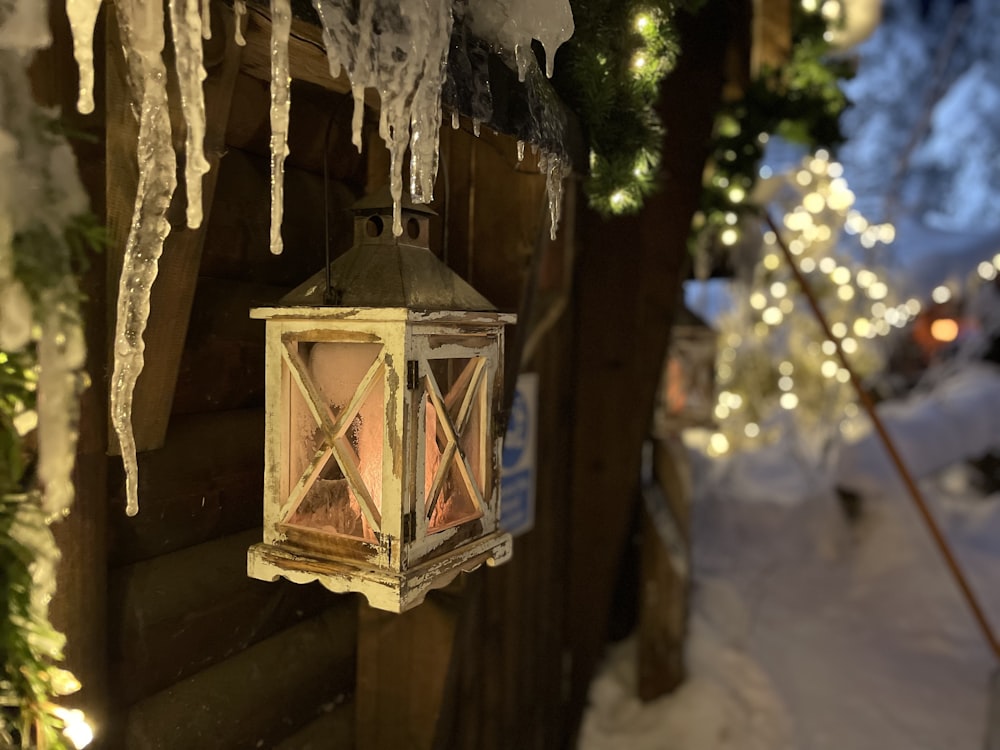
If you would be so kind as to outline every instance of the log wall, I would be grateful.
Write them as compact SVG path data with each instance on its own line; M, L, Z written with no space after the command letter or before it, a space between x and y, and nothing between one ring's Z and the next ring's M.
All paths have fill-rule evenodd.
M349 204L386 180L385 151L374 137L375 116L365 114L365 155L350 146L350 98L316 66L310 29L296 29L292 110L282 257L268 253L269 192L266 18L255 8L246 31L249 43L227 88L227 125L219 130L213 197L202 231L186 239L191 260L174 269L185 292L157 301L158 331L177 340L139 414L150 448L140 454L140 514L126 518L121 461L100 455L107 446L101 355L91 365L96 387L84 412L81 496L67 557L86 566L89 578L70 577L56 611L84 614L69 629L91 648L88 656L72 653L102 693L98 748L280 748L545 749L570 747L591 677L603 646L625 531L637 492L639 456L685 257L684 238L699 181L716 80L668 124L680 137L664 157L675 170L673 188L654 202L654 214L605 226L576 206L576 183L568 183L559 240L549 241L544 179L528 159L519 164L514 141L487 133L476 139L470 122L442 132L442 177L437 186L434 243L445 260L503 310L521 314L508 339L507 369L510 387L520 369L539 374L537 512L534 530L516 540L511 563L461 577L411 613L395 616L373 611L358 596L335 596L318 587L254 581L245 574L245 549L260 537L263 446L263 323L248 319L250 306L274 301L323 265L325 214L329 218L334 255L351 242ZM114 120L127 110L119 69L108 64L106 185L116 191L126 151ZM714 0L715 14L697 28L703 48L674 88L695 88L726 46L710 36L727 0ZM106 207L110 227L130 220L131 205L118 194ZM93 352L106 351L108 328L98 316L87 337ZM99 311L112 308L114 290L96 281L91 305ZM331 175L329 205L324 204L323 162Z

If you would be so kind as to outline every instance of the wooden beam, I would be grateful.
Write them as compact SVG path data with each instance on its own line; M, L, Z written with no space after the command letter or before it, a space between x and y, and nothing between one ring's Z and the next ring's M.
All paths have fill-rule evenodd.
M251 645L333 605L346 603L319 587L293 585L286 581L266 583L246 577L246 548L260 539L259 529L224 538L114 571L110 584L111 611L116 614L111 626L114 637L111 658L112 681L117 702L126 707L211 665L230 659Z
M644 498L640 522L641 548L639 597L640 601L637 635L638 695L644 701L654 700L678 687L686 677L683 657L687 627L690 585L690 514L692 495L689 458L678 434L654 444L654 473L651 486L643 488Z
M141 511L135 518L124 515L124 488L120 483L110 494L115 511L110 516L110 563L114 568L159 556L259 525L261 521L261 495L263 483L263 409L248 409L196 415L180 415L172 421L164 448L139 455Z
M132 422L138 451L160 447L164 441L200 263L201 254L216 188L219 162L225 150L225 132L242 50L234 41L234 17L231 9L217 0L211 10L217 26L205 48L206 80L204 84L206 115L205 153L211 168L203 179L204 221L199 229L187 229L184 219L185 192L181 182L170 209L171 232L166 241L152 293L151 312L145 335L145 367L135 389ZM136 144L138 124L132 113L126 66L113 13L108 13L107 74L107 220L110 243L107 258L109 289L117 289L123 255L131 225L137 181ZM114 329L115 299L109 303L109 331ZM175 134L183 132L176 124L180 116L171 107ZM179 101L174 83L172 101ZM180 156L183 150L182 144L174 142ZM117 453L116 440L109 449Z
M342 70L335 79L331 74L320 28L293 17L289 42L289 72L292 79L311 83L337 93L351 94L350 80ZM245 31L246 45L243 56L242 69L245 73L261 80L269 81L271 76L271 20L265 9L248 4L247 27ZM365 104L377 111L379 107L379 96L372 88L365 92Z
M324 713L324 706L343 702L350 694L354 679L356 619L352 598L313 619L301 623L132 706L125 719L125 737L122 746L132 750L190 750L194 748L271 748ZM349 747L346 737L329 736L325 748Z

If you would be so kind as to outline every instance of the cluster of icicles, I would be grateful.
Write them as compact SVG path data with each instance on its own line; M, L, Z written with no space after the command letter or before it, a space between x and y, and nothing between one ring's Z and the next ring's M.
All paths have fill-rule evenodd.
M573 22L568 0L360 0L312 0L322 25L331 76L348 75L354 99L353 142L360 150L365 90L373 87L380 96L379 132L391 155L390 186L394 204L394 233L401 234L400 213L404 153L410 149L410 194L415 202L430 202L437 171L441 102L454 11L470 12L477 21L477 30L514 52L522 78L533 37L545 45L549 70L557 47L573 33ZM112 422L119 440L126 472L127 514L138 513L136 448L131 426L133 390L143 366L143 334L148 320L150 291L169 228L167 213L176 185L176 158L171 139L164 47L164 3L159 0L114 0L139 126L138 147L139 183L119 288L111 397ZM185 162L188 227L197 228L202 220L201 180L209 166L204 154L205 108L202 84L205 78L201 40L211 38L210 0L168 0L173 52L187 132ZM289 37L292 19L290 0L271 0L271 252L282 252L283 177L290 109ZM80 74L79 111L93 111L93 27L102 0L66 0ZM553 231L558 221L563 165L558 157L542 153L538 164L548 179ZM240 23L246 14L246 0L234 0L237 44L244 44Z

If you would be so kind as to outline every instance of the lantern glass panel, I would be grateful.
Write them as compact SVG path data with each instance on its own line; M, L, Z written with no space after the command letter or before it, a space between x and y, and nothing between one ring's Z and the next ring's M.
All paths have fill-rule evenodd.
M329 534L373 541L378 528L382 504L382 463L384 439L384 390L385 368L381 357L382 347L377 344L361 343L296 341L287 343L288 356L284 366L289 401L287 498L290 510L285 516L284 525L315 530Z
M440 531L480 518L483 514L485 487L484 415L486 404L486 377L487 359L480 357L474 358L431 360L425 384L425 510L428 534Z

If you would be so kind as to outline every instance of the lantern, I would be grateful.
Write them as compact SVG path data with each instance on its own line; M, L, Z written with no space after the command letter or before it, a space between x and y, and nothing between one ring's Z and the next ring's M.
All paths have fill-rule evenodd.
M714 427L715 383L715 367L717 343L717 333L699 317L683 306L672 329L672 337L661 378L661 382L657 396L654 417L654 432L661 437L688 427Z
M377 608L399 612L421 603L428 590L445 585L463 571L507 561L511 553L511 537L499 530L499 409L501 401L504 324L515 322L515 315L503 314L435 257L428 247L430 210L407 202L401 208L403 235L393 237L391 201L378 197L356 204L354 247L272 307L253 309L251 316L266 320L266 439L263 542L248 551L248 575L264 580L318 581L333 592L360 592Z

